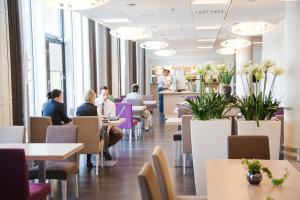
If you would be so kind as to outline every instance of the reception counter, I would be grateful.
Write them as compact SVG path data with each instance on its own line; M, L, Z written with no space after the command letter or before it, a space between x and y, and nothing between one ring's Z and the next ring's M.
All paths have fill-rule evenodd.
M191 92L187 91L179 92L174 92L167 90L161 92L159 93L164 95L164 114L169 116L176 115L177 117L177 113L175 111L177 107L178 104L182 103L185 99L186 96L196 96L200 94L199 92Z

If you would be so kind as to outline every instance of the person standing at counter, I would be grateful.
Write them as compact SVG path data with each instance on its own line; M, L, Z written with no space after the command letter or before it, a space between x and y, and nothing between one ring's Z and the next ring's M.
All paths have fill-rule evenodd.
M172 81L170 74L170 70L166 69L163 69L162 75L159 76L157 80L158 84L158 92L160 92L166 90L170 88L172 82L171 79ZM160 113L162 113L164 112L163 105L164 105L163 98L163 94L159 94L159 107Z

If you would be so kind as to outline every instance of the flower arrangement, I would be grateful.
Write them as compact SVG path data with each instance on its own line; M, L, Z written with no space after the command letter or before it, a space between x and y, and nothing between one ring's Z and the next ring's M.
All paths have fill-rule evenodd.
M235 67L233 67L230 71L229 68L224 64L218 66L219 74L218 78L219 82L219 83L229 85L231 82L233 76L235 72Z
M193 82L197 80L196 75L192 74L187 74L186 76L185 74L185 79L189 82Z
M242 80L244 80L243 77L246 79L249 93L246 90L244 84L245 94L248 95L244 98L237 98L236 103L236 107L239 108L244 117L246 121L253 120L257 121L257 126L259 126L259 120L266 120L264 119L270 120L275 112L279 109L280 101L274 98L272 94L276 78L282 75L284 71L281 67L277 66L274 62L270 60L266 60L261 64L256 64L248 63L243 66L241 70ZM272 81L268 94L266 90L269 77L272 77ZM252 82L254 82L255 86L255 91L253 91Z
M283 185L283 184L288 177L289 175L289 173L287 169L285 169L285 172L282 178L276 179L273 177L272 173L268 167L264 167L260 162L259 160L255 160L255 159L251 161L250 159L250 161L246 159L242 159L242 164L245 165L246 169L251 173L261 173L261 171L267 174L268 178L270 179L272 184L275 186L279 186Z

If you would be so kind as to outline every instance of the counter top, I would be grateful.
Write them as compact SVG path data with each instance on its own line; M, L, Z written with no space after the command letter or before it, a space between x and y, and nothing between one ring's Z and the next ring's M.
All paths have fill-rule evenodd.
M178 95L182 95L193 94L196 95L201 93L199 92L195 92L187 91L179 92L175 92L168 90L164 90L166 91L159 92L159 94L163 94Z

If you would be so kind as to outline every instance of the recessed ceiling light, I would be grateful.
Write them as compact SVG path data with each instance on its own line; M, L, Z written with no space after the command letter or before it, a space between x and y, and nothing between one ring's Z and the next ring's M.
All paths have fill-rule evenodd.
M216 30L220 29L221 26L196 26L195 29L198 30Z
M130 40L139 40L147 38L149 38L152 36L152 32L144 28L140 27L129 27L123 26L125 27L120 27L114 30L111 30L110 33L112 36L123 39Z
M218 54L224 55L228 55L235 54L235 50L231 48L221 48L216 51Z
M166 57L167 56L171 56L176 54L176 51L174 50L159 50L153 53L156 54L154 55Z
M251 45L251 42L249 40L241 39L228 39L230 40L226 40L221 43L221 46L226 48L239 49L247 47Z
M201 42L213 42L217 39L199 39L196 41Z
M196 5L207 4L225 4L229 3L229 0L193 0L192 3L192 4Z
M214 47L212 46L198 46L199 49L212 49Z
M127 18L102 18L101 20L106 23L128 23L131 21Z
M166 48L169 44L167 42L161 41L146 41L148 42L144 42L140 44L140 47L143 48L150 50L156 50Z
M60 9L75 10L82 10L89 9L103 5L111 0L42 0L42 2L50 6L55 7Z
M249 36L261 35L268 32L273 30L275 27L276 26L272 24L267 22L244 22L232 26L230 30L233 34L234 33L238 35Z

